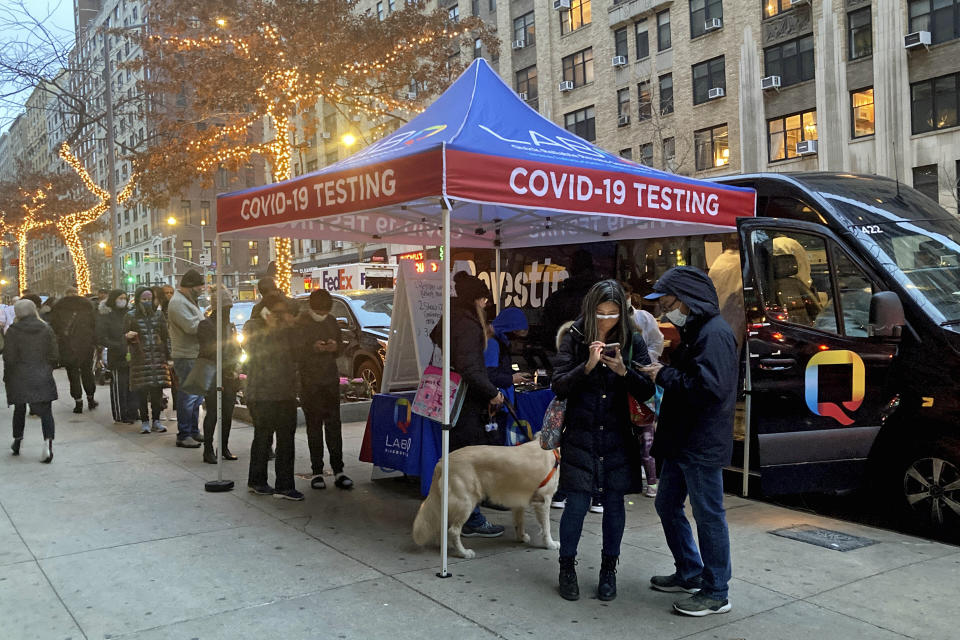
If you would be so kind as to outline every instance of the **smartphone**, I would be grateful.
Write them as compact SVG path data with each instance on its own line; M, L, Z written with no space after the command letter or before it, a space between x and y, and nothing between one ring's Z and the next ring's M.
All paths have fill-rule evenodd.
M618 352L620 348L620 343L609 343L604 345L602 353L605 356L612 358L617 357Z

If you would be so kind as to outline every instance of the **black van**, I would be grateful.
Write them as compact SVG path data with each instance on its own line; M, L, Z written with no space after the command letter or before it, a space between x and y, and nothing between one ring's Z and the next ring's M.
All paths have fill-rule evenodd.
M722 183L752 187L757 191L757 218L739 220L739 232L748 337L745 345L746 415L737 434L736 460L746 490L749 478L758 479L765 494L848 489L867 484L894 498L889 507L903 507L935 527L956 530L960 516L960 221L926 196L894 180L873 176L827 173L741 175L717 179Z

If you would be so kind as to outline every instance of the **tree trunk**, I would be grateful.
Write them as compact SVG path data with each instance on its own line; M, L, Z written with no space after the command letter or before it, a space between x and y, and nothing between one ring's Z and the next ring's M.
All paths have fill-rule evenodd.
M77 228L71 225L58 225L58 230L69 252L74 265L76 276L76 286L80 296L86 296L90 294L91 290L91 285L90 274L88 264L82 244L80 240Z

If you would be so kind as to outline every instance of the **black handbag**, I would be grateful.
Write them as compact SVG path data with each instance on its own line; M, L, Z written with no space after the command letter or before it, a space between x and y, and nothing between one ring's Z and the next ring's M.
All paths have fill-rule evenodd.
M191 395L207 395L214 385L217 370L215 361L205 358L198 358L187 377L181 384L180 389L185 393Z

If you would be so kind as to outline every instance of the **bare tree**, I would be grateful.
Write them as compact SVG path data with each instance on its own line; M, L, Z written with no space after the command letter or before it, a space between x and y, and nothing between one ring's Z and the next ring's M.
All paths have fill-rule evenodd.
M653 167L681 175L692 175L695 169L695 158L692 140L675 129L676 117L670 117L674 110L672 94L660 96L660 87L656 86L656 98L654 98L654 89L657 78L651 75L638 83L638 125L642 138L648 139L653 146Z

